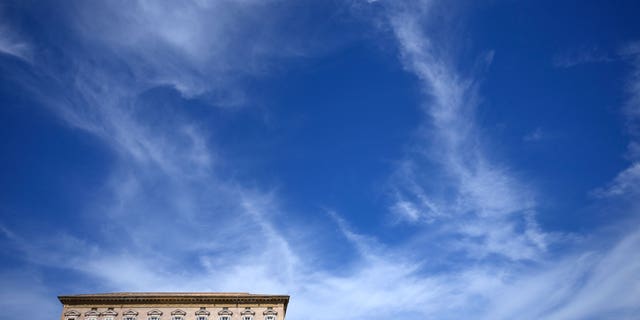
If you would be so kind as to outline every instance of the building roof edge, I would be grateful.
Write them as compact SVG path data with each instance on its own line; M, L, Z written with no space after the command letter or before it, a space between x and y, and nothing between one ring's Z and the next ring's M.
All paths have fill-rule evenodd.
M122 293L84 294L70 295L62 295L58 296L59 301L64 305L114 304L121 304L125 303L136 304L150 304L154 303L165 304L191 304L214 303L229 303L238 304L261 303L283 303L285 314L290 297L289 295L254 294L244 293L221 293L199 292L165 292L161 293L145 292L124 292Z

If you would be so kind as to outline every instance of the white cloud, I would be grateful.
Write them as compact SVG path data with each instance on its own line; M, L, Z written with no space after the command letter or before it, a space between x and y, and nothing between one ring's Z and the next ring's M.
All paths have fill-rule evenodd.
M416 222L416 221L420 220L421 216L425 216L424 211L421 212L414 204L414 203L410 201L402 200L400 196L398 196L399 200L391 207L392 212L404 219L406 219L412 222Z
M632 42L625 47L622 51L623 56L630 60L632 67L631 73L627 82L626 90L627 92L627 100L624 106L623 111L627 118L628 126L631 134L637 139L640 135L640 42Z
M631 166L619 173L607 187L595 190L594 195L602 197L617 197L636 196L640 195L640 162L634 162Z
M476 255L499 254L511 259L534 259L546 250L546 237L542 231L523 220L533 220L531 211L535 206L532 192L512 175L507 168L491 163L483 147L480 137L482 133L476 127L474 121L474 110L476 106L476 87L472 79L466 79L456 73L448 58L442 56L446 50L434 45L425 31L425 12L430 6L421 1L419 5L392 11L389 18L392 30L397 40L402 61L408 71L416 75L423 85L424 91L429 98L424 107L427 129L422 131L417 143L418 152L407 159L398 172L400 183L392 210L414 222L422 220L429 222L438 219L445 222L449 230L462 236L465 246L473 244L469 249ZM440 176L426 176L420 172L441 170ZM425 189L436 190L429 196ZM523 230L517 232L518 226L523 226Z
M184 97L198 96L217 105L236 104L237 77L264 72L276 57L302 54L296 44L284 45L280 34L271 34L276 26L267 11L278 13L267 1L158 3L129 1L118 4L79 3L69 11L74 18L70 23L87 51L76 51L70 46L66 55L69 65L62 70L55 69L55 65L40 60L32 66L63 90L59 92L40 92L35 80L26 81L41 100L72 127L99 138L116 156L104 188L77 218L94 226L90 235L72 235L70 230L24 239L5 229L2 233L33 265L70 270L76 274L98 280L103 291L173 291L248 291L283 292L292 286L297 259L283 233L273 222L280 214L275 200L269 191L252 190L220 177L219 158L207 131L199 121L173 105L168 109L146 105L141 96L147 89L160 85L174 86ZM76 288L84 292L95 288Z
M626 86L627 98L622 109L631 139L628 146L628 150L627 154L630 159L631 163L628 168L623 170L604 188L600 188L594 191L594 195L602 197L623 197L635 199L640 195L640 162L638 145L640 136L640 42L632 42L624 47L619 53L628 60L632 67Z
M523 137L523 141L528 142L537 142L543 140L546 136L546 135L540 127L538 127L533 131L529 133L528 133Z
M11 28L4 24L0 24L0 53L10 55L28 62L30 62L32 58L32 48L27 42L23 41L19 35Z
M188 1L159 3L151 1L125 1L98 3L79 2L73 27L90 43L112 55L117 55L126 61L138 80L151 85L171 85L187 97L199 96L221 106L234 106L246 103L246 95L238 84L246 75L259 76L276 69L281 58L305 56L317 51L325 50L332 45L328 42L322 47L304 40L306 35L300 35L292 29L294 21L287 18L291 4L273 0L261 1L252 0L234 1Z
M20 314L30 313L34 313L33 317L45 319L48 315L59 314L61 309L59 303L56 299L57 292L48 287L43 280L43 275L36 271L23 269L21 270L6 270L0 273L0 307L3 311L2 319L10 319Z
M636 298L640 293L640 289L637 285L639 280L640 258L637 249L640 244L640 233L633 230L607 251L586 253L581 255L567 257L553 264L545 266L539 272L524 275L498 291L492 298L492 311L488 314L487 319L511 319L515 317L526 319L632 319L640 310Z
M610 62L614 60L610 55L598 48L594 46L595 47L584 47L578 48L571 50L566 51L560 54L556 54L553 58L553 66L561 68L567 68L574 67L578 65L593 63L597 63Z

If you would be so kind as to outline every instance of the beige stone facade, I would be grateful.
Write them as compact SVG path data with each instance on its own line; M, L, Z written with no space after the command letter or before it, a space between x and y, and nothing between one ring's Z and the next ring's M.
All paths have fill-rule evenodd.
M108 293L106 294L87 294L63 296L58 297L63 306L61 320L284 320L289 299L289 295L274 295L239 293Z

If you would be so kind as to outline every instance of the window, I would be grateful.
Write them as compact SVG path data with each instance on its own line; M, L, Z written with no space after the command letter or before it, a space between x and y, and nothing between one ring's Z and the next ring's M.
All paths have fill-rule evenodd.
M198 311L195 312L196 318L196 320L208 320L208 316L210 315L210 312L206 310L206 307L200 307Z
M75 310L71 310L64 313L65 319L66 320L76 320L80 318L81 314L81 313Z
M241 314L241 320L253 320L253 316L255 315L255 312L250 309L252 308L248 307L245 307L243 311L239 314Z
M231 320L231 316L233 315L233 312L229 310L229 307L222 307L222 311L221 309L218 313L218 320Z
M116 317L118 313L114 311L114 308L112 307L108 307L106 311L101 314L101 320L115 320Z
M264 320L276 320L277 313L274 309L273 311L273 307L267 307L267 309L263 314L264 316Z
M128 311L124 312L122 316L122 320L136 320L138 313L137 311L129 309Z
M175 309L175 310L171 312L171 320L184 320L185 317L187 313L184 311L180 309Z
M91 308L91 310L85 313L85 320L97 320L97 319L100 314L97 310L97 308Z
M157 309L150 310L152 311L147 312L148 320L160 320L161 316L162 316L163 312Z

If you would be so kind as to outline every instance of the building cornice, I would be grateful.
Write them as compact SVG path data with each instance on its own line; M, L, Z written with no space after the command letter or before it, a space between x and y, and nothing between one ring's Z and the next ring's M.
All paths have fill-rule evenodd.
M270 295L239 293L108 293L104 294L95 294L63 295L57 297L63 305L112 305L135 304L238 304L283 304L285 312L290 298L288 295Z

